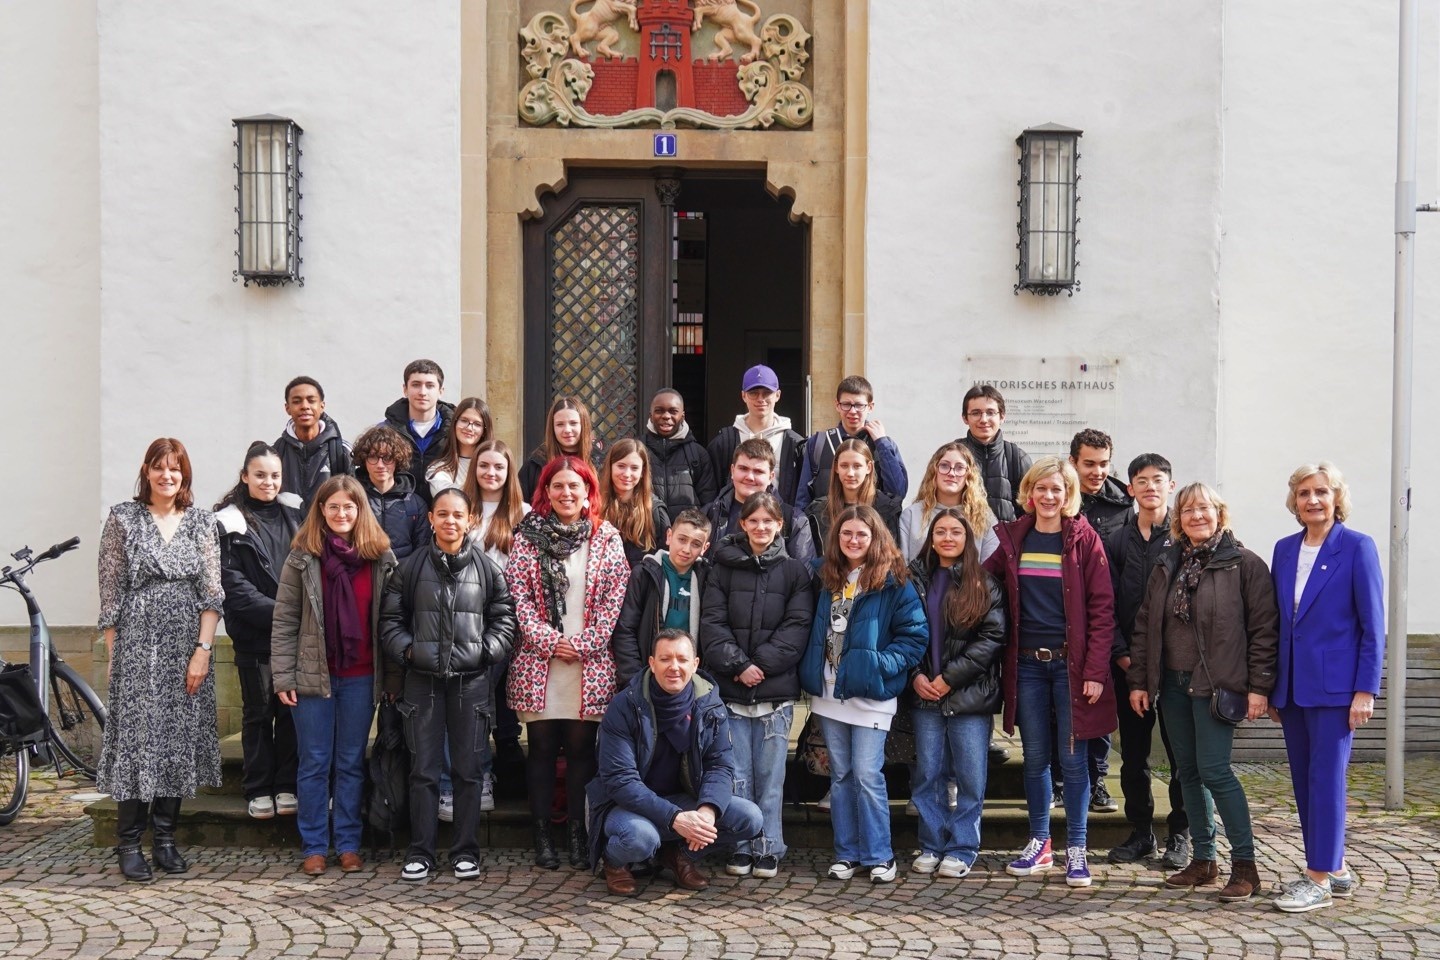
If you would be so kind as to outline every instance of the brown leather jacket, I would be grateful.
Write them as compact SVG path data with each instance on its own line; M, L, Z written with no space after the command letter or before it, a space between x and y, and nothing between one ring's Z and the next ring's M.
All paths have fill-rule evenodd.
M1269 570L1262 558L1240 545L1228 530L1202 573L1192 601L1193 623L1215 684L1227 690L1270 695L1275 685L1278 643L1278 610ZM1185 544L1177 543L1160 555L1146 582L1145 597L1138 612L1131 638L1131 665L1126 675L1130 689L1149 691L1152 701L1157 697L1165 664L1161 640L1166 610ZM1192 672L1190 695L1209 698L1213 687L1202 666Z
M331 689L324 634L321 565L319 558L302 550L292 550L282 567L272 622L271 663L274 692L295 691L302 696L330 697ZM380 642L380 610L385 587L397 566L394 554L387 549L372 565L372 597L370 623L373 640L376 671L375 694L378 699L382 692L399 694L403 682L403 669L384 656Z

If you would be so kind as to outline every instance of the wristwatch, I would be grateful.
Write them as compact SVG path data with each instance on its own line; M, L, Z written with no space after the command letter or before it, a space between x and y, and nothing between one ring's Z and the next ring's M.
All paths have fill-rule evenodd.
M197 640L196 644L196 648L203 650L207 652L211 652L213 648L213 643Z

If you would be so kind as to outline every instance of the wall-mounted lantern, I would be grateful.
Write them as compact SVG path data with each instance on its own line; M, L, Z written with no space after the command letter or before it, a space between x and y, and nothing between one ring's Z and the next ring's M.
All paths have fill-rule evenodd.
M232 279L243 279L247 287L252 281L261 286L278 286L295 280L302 287L299 222L299 159L302 153L297 143L303 130L291 119L271 114L232 120L237 133L235 140L238 202L237 251L238 266Z
M1075 277L1078 218L1076 214L1080 130L1052 123L1024 130L1016 142L1020 146L1018 280L1013 291L1017 294L1023 288L1037 295L1054 295L1065 289L1072 297L1079 284Z

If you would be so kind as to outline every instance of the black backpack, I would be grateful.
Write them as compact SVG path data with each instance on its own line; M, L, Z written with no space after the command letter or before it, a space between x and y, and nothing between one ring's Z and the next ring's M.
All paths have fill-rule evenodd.
M382 700L377 714L377 732L368 763L368 785L365 821L372 830L388 834L392 848L396 829L408 826L408 798L411 757L404 737L402 716L394 703Z

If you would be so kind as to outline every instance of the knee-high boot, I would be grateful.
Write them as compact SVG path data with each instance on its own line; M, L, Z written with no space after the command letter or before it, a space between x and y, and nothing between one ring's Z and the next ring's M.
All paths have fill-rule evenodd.
M177 797L157 797L152 801L153 846L152 850L155 867L171 874L185 873L188 869L188 864L178 850L175 843L175 831L181 804L181 799Z
M116 851L121 871L127 880L146 882L154 878L151 868L141 852L141 839L148 819L150 803L139 800L123 800L117 802L117 844Z

